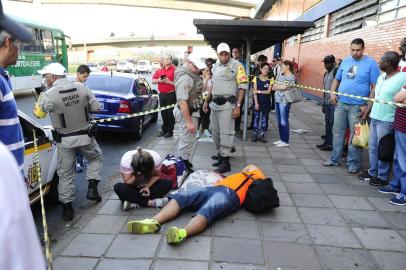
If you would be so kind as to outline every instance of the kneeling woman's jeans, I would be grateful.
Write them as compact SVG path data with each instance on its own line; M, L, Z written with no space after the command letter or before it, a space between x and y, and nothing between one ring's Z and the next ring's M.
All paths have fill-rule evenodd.
M280 140L286 143L289 143L289 114L291 103L280 103L276 102L276 113L278 125L279 132L280 136Z
M156 182L150 188L150 197L145 197L140 194L140 189L132 185L129 185L125 183L118 183L114 185L114 190L117 195L122 202L127 201L131 203L135 203L141 206L148 206L148 200L152 200L157 198L161 198L171 190L172 186L172 180L167 180L161 179Z

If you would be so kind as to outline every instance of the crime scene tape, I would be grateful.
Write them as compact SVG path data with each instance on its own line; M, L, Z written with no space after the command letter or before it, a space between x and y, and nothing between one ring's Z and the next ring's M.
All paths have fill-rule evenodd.
M90 121L93 123L101 123L114 121L119 120L127 119L131 118L145 115L158 112L172 108L173 108L177 105L176 104L172 104L170 105L169 105L146 111L142 112L138 112L136 113L113 117L100 119Z
M344 96L352 98L361 99L366 101L370 101L378 103L390 105L403 108L406 108L406 104L393 102L394 101L387 101L385 100L372 98L355 95L343 93L341 92L336 92L324 89L309 86L298 84L296 84L273 80L272 82L271 80L271 84L279 83L280 84L284 84L290 86L311 90L320 92L334 94Z
M40 199L41 205L42 220L44 233L45 249L46 257L48 266L47 270L51 270L53 269L52 264L52 254L50 248L50 241L48 232L48 228L44 203L44 194L42 186L41 172L40 167L40 163L38 151L37 139L35 129L33 130L34 144L34 155L37 173L39 180Z

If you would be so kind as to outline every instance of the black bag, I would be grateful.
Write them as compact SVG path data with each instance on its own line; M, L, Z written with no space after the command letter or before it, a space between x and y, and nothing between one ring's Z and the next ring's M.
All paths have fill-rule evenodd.
M261 213L269 211L274 208L279 207L279 198L277 194L277 190L273 187L273 181L269 178L261 180L256 180L251 178L251 176L244 173L248 178L242 183L245 183L250 177L253 181L249 187L244 201L242 206L247 210L254 213Z
M395 136L393 132L384 136L379 140L378 149L378 159L381 161L392 162L394 158L395 146Z

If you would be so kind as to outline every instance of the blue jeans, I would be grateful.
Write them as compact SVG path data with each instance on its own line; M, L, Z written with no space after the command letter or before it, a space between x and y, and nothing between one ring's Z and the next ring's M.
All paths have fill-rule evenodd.
M289 113L291 104L289 103L280 103L276 102L276 113L280 138L281 142L289 143Z
M387 180L390 171L391 163L378 160L378 145L381 138L386 135L392 132L392 123L378 120L374 119L371 119L370 127L369 142L368 140L369 155L370 167L368 173L372 176L378 177L383 180Z
M339 164L341 160L346 130L348 126L350 129L350 140L347 161L347 166L349 170L359 170L361 162L362 156L362 148L353 145L352 140L354 133L354 127L359 121L361 112L360 105L356 105L341 103L339 102L336 107L334 113L333 138L333 148L330 160L333 163L337 165Z
M333 131L334 117L334 113L335 107L334 105L326 104L325 106L324 104L325 123L325 132L326 136L325 139L324 144L332 146L333 144Z
M205 187L196 188L170 195L168 197L176 201L179 205L181 209L187 209L195 212L195 215L200 215L206 218L209 225L219 219L235 212L240 208L240 200L234 190L224 186L207 186Z
M390 183L391 186L396 189L400 189L400 195L406 197L406 133L396 130L395 131L395 136L396 144L393 165L394 176Z

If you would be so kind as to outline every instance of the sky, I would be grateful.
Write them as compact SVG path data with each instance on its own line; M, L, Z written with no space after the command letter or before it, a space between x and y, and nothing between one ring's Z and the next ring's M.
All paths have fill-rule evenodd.
M229 19L232 17L215 14L175 10L132 7L127 6L123 7L110 5L87 5L83 4L79 5L53 4L41 5L34 0L34 4L3 0L3 9L6 14L26 18L34 21L46 23L47 25L59 27L69 36L74 40L92 40L102 38L107 38L111 32L114 32L116 37L128 37L132 33L136 36L171 36L182 34L189 36L197 36L197 30L193 23L193 19Z

